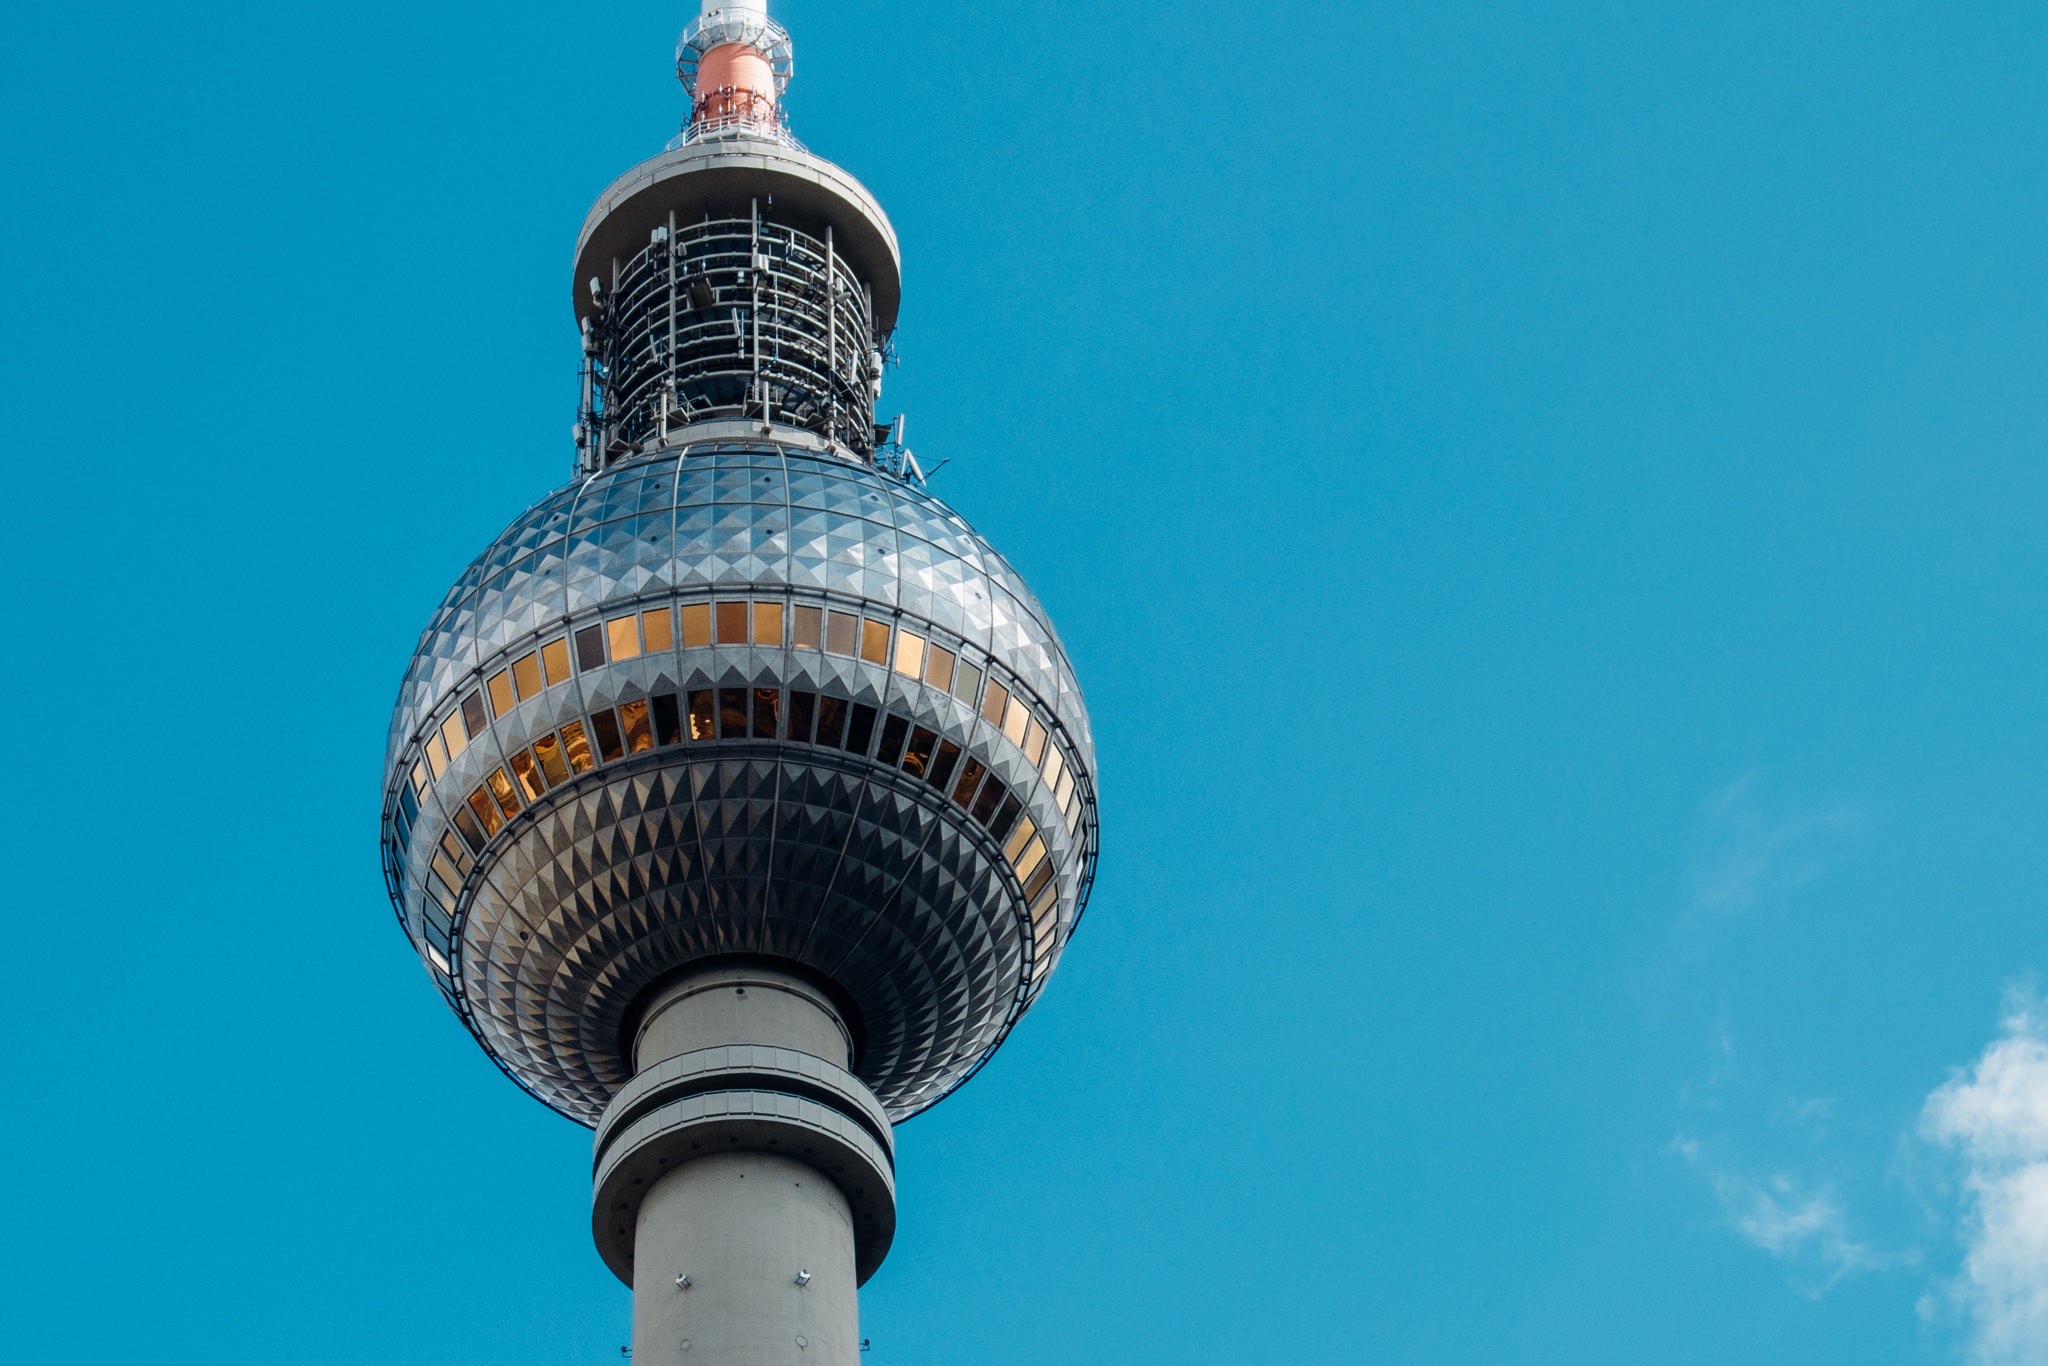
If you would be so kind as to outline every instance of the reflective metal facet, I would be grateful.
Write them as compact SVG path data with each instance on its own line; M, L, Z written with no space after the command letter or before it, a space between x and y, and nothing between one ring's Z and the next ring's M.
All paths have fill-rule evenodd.
M860 1040L855 1070L898 1121L942 1098L994 1049L1043 985L1085 903L1095 860L1094 754L1081 694L1045 612L1008 564L936 497L867 465L766 438L628 458L543 500L515 521L463 574L424 633L399 695L388 755L385 863L401 919L438 983L493 1059L550 1106L590 1124L629 1075L620 1036L643 993L681 967L722 958L772 958L803 970L837 993Z

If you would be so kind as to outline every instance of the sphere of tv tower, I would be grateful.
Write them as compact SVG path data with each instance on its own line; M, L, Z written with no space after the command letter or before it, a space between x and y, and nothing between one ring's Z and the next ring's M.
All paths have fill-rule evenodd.
M811 985L846 1023L854 1072L896 1122L944 1097L992 1053L1044 986L1085 906L1096 858L1094 752L1080 689L1048 615L1011 565L927 487L898 423L878 427L872 412L900 294L894 235L880 209L851 176L798 147L774 118L776 36L751 9L706 12L716 55L746 23L764 87L698 90L690 134L601 195L578 245L575 292L587 362L575 477L519 515L462 573L425 630L406 672L390 728L383 826L384 869L400 921L440 990L496 1064L553 1109L591 1125L634 1074L633 1031L666 984L720 965L768 967Z

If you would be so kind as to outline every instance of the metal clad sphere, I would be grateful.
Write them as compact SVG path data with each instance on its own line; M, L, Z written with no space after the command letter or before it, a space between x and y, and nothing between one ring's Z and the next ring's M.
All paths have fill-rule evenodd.
M438 983L493 1059L547 1104L588 1124L630 1074L621 1037L643 992L685 963L764 956L798 965L840 993L861 1037L856 1070L898 1121L947 1095L997 1046L1043 985L1085 903L1095 860L1094 755L1080 689L1046 614L1009 565L939 499L867 465L762 440L669 450L616 464L543 500L515 521L463 574L425 631L402 687L391 730L384 835L386 872L401 919Z

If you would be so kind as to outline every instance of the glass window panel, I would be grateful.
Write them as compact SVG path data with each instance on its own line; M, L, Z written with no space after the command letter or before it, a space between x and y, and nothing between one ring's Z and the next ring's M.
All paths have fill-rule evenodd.
M578 668L586 671L602 667L605 661L605 644L603 627L591 626L577 631L574 637L576 645Z
M451 714L443 724L437 738L445 744L449 763L459 757L467 747L468 743L459 714Z
M643 637L646 650L649 654L674 649L673 614L672 609L664 607L657 610L645 612L642 616Z
M992 818L1008 794L1007 786L1000 780L991 775L970 813L984 825L992 825Z
M875 708L864 704L854 703L851 708L845 749L850 752L865 754L871 742L878 714Z
M997 726L1001 726L1009 701L1009 694L1003 685L991 678L983 702L981 713L982 718L990 724Z
M732 689L719 689L720 725L720 738L728 739L745 738L748 731L748 706L749 690L744 688Z
M606 762L614 761L624 756L623 737L615 711L608 708L591 715L591 734L595 741L599 757Z
M551 734L535 742L533 749L540 762L547 781L552 785L558 785L567 781L570 776L562 744L556 735Z
M521 656L512 661L512 684L517 690L521 700L541 691L541 653L537 652Z
M434 966L443 976L450 976L451 968L447 959L438 948L430 944L427 949L428 955Z
M488 680L487 687L493 717L502 717L517 704L509 671L499 671Z
M792 689L789 699L788 737L792 742L810 743L812 739L817 697L814 693Z
M722 644L748 643L749 605L745 602L722 602L716 603L716 642Z
M459 876L465 876L474 861L452 832L444 832L438 846L454 864Z
M955 784L952 794L952 801L964 808L968 808L986 771L984 766L978 761L970 758L962 770L959 781Z
M399 803L404 822L408 826L417 819L419 811L419 800L409 785L399 788Z
M952 689L954 696L971 706L975 703L982 679L982 672L979 667L962 660L957 664Z
M1002 723L1003 733L1012 743L1021 747L1024 741L1026 729L1032 719L1028 709L1019 699L1012 697Z
M892 714L887 717L883 727L880 745L876 756L882 763L893 766L897 763L910 729L907 719Z
M886 665L889 649L890 631L886 624L874 621L862 621L861 659L877 665Z
M1020 879L1028 879L1039 867L1046 857L1046 847L1042 837L1034 837L1020 853L1016 861L1017 872Z
M852 656L855 652L860 623L860 619L853 615L836 611L829 613L826 648L828 652L844 656Z
M539 653L532 652L515 661L511 670L518 697L523 700L537 695L543 688Z
M637 616L631 614L610 620L605 624L611 660L624 661L638 657L641 651Z
M928 780L933 785L943 790L951 777L961 755L961 748L952 742L946 741L941 743L933 759L928 775Z
M1005 857L1014 864L1022 851L1035 834L1035 825L1029 817L1023 817L1013 829L1004 848Z
M452 917L454 913L453 899L440 889L433 881L429 880L425 888L447 916ZM436 947L429 945L428 951L430 956L443 972L447 972L446 960Z
M459 889L463 879L451 860L442 852L437 849L430 862L430 867L441 880L446 890L452 893Z
M521 751L510 760L515 777L529 802L542 796L546 789L546 783L538 764L527 751Z
M1047 733L1036 717L1031 717L1028 724L1022 747L1026 758L1035 767L1040 761L1046 745Z
M999 840L1009 831L1021 810L1021 804L1015 795L1009 795L1003 801L987 824L992 835Z
M823 611L818 607L798 606L794 608L794 628L793 643L797 648L815 650L822 649Z
M492 771L485 781L507 817L516 815L521 805L510 778L502 767Z
M658 743L663 746L673 746L681 743L683 739L681 713L678 696L672 693L663 693L652 698L654 726Z
M462 699L461 711L470 741L474 740L483 734L488 723L485 713L481 691L473 691ZM451 745L451 755L455 752Z
M1027 901L1034 901L1050 882L1054 872L1054 867L1050 859L1044 859L1037 864L1034 872L1024 881L1023 894ZM1042 853L1042 843L1039 847Z
M429 781L429 775L424 761L416 761L411 774L411 781L414 792L418 795L423 795Z
M755 644L780 648L784 643L784 604L777 602L756 602L753 608L753 638Z
M632 753L646 752L654 747L654 738L651 721L649 703L643 699L622 703L619 710L623 719L627 752Z
M896 656L894 666L896 673L914 679L921 677L924 665L927 642L924 637L906 630L900 630L897 634Z
M689 695L689 733L692 740L702 741L714 738L714 695L710 689L693 690Z
M503 814L485 787L480 786L470 793L467 801L470 808L481 822L487 837L494 834L502 827L504 819Z
M565 637L546 643L540 650L546 682L549 686L566 681L570 676L568 643Z
M565 754L573 770L578 773L589 771L595 765L584 727L580 721L573 721L564 725L560 733Z
M477 818L467 806L457 808L453 818L457 829L473 852L481 852L488 838Z
M426 758L430 766L434 778L438 779L445 771L450 761L448 755L446 746L441 733L437 731L430 737L426 750Z
M924 676L926 682L942 691L949 691L952 685L956 656L950 651L933 643L930 650Z
M761 688L754 690L753 735L757 738L776 738L778 730L780 695L779 689Z
M1031 904L1031 912L1035 929L1048 939L1056 924L1055 910L1058 902L1058 888L1053 885L1049 866L1045 884Z
M1065 772L1064 760L1055 746L1046 757L1044 771L1045 781L1056 788Z
M845 729L848 705L844 699L824 695L819 700L815 742L820 745L836 748L841 747Z
M680 610L684 647L691 648L707 646L712 643L710 604L698 602L683 605Z
M1055 800L1064 810L1074 789L1074 780L1073 771L1069 769L1062 774L1055 787Z
M934 732L925 727L919 726L912 731L901 765L905 770L915 776L925 776L929 770L930 762L937 738Z

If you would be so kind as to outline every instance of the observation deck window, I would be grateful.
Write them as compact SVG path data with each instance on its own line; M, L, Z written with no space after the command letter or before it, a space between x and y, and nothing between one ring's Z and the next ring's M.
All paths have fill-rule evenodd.
M856 643L861 623L859 616L832 610L829 615L826 649L830 653L850 657L856 654Z
M816 741L819 745L835 748L842 748L847 723L848 703L838 697L822 696L819 701Z
M894 669L897 673L908 678L917 679L921 677L924 665L927 642L925 638L907 630L899 630L897 634Z
M866 619L862 624L861 646L860 657L866 662L878 665L887 665L891 632L886 624Z
M511 671L517 695L520 700L527 700L539 694L543 689L542 676L538 652L530 652L514 662Z
M578 773L586 772L595 766L585 729L581 722L573 721L564 725L560 732L565 753L573 770Z
M529 803L544 795L547 786L538 764L529 752L523 750L513 756L510 761L514 774Z
M936 733L920 725L912 731L901 765L905 771L922 778L927 775L937 739Z
M591 714L590 719L592 736L595 740L598 754L603 762L613 762L624 755L623 735L620 729L616 712L609 707Z
M603 627L595 625L578 630L575 635L578 669L586 671L600 668L605 664L604 633Z
M489 678L486 688L490 701L492 717L501 717L513 709L517 702L509 670L500 670Z
M784 607L780 602L756 602L753 608L754 644L781 648L784 642Z
M637 618L633 613L607 621L606 626L610 657L614 661L623 662L638 657L642 651Z
M924 675L924 681L943 692L951 690L956 661L954 653L934 643L930 647L929 656Z
M789 698L788 738L794 742L811 743L813 736L817 698L815 693L799 690L792 690Z
M1003 685L991 678L984 697L981 712L982 719L994 726L1002 727L1009 699L1009 693Z
M799 605L794 608L793 619L793 643L795 648L813 650L822 649L823 610L817 607Z
M652 728L649 703L643 699L622 703L620 710L624 725L627 753L640 753L653 749L655 741Z
M473 741L482 735L488 724L480 691L472 691L463 698L461 704L461 713L466 730L468 739Z
M744 602L721 601L716 604L716 640L718 644L748 644L748 604Z
M692 740L702 741L714 738L714 695L710 689L692 690L689 695L689 735Z
M666 652L674 648L673 611L665 607L642 613L642 625L645 648L648 653Z
M681 616L684 648L708 647L712 642L711 611L709 604L700 602L685 604L681 609Z
M567 638L558 638L545 644L540 651L544 667L546 682L550 686L567 681L571 675Z
M749 724L748 711L748 690L743 688L729 688L719 690L720 720L720 739L738 739L747 737Z
M951 795L953 801L962 808L970 810L976 790L986 772L986 768L977 760L970 758L963 769L959 781L955 786Z
M677 696L672 693L662 693L652 699L654 723L658 743L665 747L682 743L683 735L680 709Z
M756 688L754 692L753 734L755 738L772 739L777 737L778 727L780 694L777 688Z
M895 766L898 762L909 731L909 722L904 718L890 713L884 721L881 741L875 757L886 765Z
M851 706L845 749L849 752L863 754L868 751L878 714L874 707L864 704L856 703Z
M549 783L554 786L568 781L570 775L562 745L558 737L552 733L535 742L533 750Z

